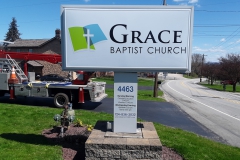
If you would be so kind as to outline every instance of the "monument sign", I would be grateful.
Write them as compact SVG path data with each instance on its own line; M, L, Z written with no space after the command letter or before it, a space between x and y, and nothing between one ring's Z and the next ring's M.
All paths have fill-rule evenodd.
M62 50L62 64L63 70L104 71L114 71L114 132L124 132L135 133L137 120L137 72L159 72L182 72L191 71L191 53L192 43L193 21L193 6L187 6L115 6L108 5L100 6L77 6L62 6L61 10Z

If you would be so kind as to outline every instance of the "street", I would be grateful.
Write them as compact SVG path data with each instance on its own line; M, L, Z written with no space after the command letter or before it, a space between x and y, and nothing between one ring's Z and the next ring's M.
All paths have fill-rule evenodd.
M209 89L200 85L196 84L200 79L183 79L181 80L168 80L164 82L161 86L161 88L164 92L166 96L168 101L175 104L188 114L194 119L209 129L221 137L233 146L240 147L240 94L226 92L222 92Z

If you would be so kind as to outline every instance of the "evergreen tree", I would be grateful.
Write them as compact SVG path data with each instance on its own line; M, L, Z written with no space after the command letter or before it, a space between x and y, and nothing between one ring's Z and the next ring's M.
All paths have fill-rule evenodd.
M9 27L8 32L7 32L4 40L7 41L13 42L17 39L20 39L21 32L20 34L19 32L16 19L15 18L14 16L12 19L12 21L9 25ZM4 43L4 46L8 45L6 44L8 43Z

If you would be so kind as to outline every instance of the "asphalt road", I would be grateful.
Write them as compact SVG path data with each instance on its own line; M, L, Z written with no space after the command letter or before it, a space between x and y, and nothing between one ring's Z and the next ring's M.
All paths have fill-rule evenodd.
M195 83L199 82L199 79L195 79L191 80L185 79L187 80L177 80L165 81L161 87L167 96L168 94L168 100L172 103L176 104L178 106L189 115L194 119L218 135L228 142L230 144L234 146L240 147L240 95L232 93L227 92L223 92L212 90Z
M179 108L172 104L173 103L163 102L144 101L138 100L138 117L146 121L156 122L165 125L172 127L178 128L195 133L204 137L223 143L228 143L220 137L193 119ZM0 98L0 103L12 103L26 105L31 105L41 107L54 107L53 98L43 98L29 97L25 98L23 97L19 97L14 100L9 100L9 96L5 96ZM113 112L113 98L106 98L101 102L97 103L87 102L85 104L81 105L81 109L94 111L97 112L104 112L112 114ZM73 109L79 109L79 107Z

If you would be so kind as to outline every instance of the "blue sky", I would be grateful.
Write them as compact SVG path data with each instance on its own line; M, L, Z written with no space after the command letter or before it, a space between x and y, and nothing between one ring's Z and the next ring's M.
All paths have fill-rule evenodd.
M206 54L206 61L217 62L220 56L224 56L228 53L240 53L240 0L233 0L229 1L223 0L216 0L212 1L208 0L166 0L167 5L185 5L194 6L194 13L193 44L192 53ZM0 16L0 40L4 40L13 16L16 18L18 26L22 39L42 39L55 37L55 29L60 28L60 6L72 4L81 5L162 5L163 0L0 0L1 3L0 8L1 11Z

